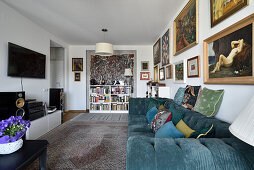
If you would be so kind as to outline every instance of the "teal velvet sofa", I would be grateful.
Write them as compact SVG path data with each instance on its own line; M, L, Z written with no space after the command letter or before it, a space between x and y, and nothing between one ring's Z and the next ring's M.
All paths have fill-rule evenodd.
M148 127L148 123L146 117L147 98L130 98L127 147L126 169L129 170L182 170L216 170L220 169L227 170L247 170L254 169L254 147L251 146L234 137L228 130L229 124L213 117L211 118L204 116L197 112L186 109L183 107L178 105L171 99L167 99L169 104L170 103L174 104L175 108L185 111L183 119L192 129L197 130L212 123L214 126L214 132L211 138L202 138L198 139L192 138L155 138L152 130Z

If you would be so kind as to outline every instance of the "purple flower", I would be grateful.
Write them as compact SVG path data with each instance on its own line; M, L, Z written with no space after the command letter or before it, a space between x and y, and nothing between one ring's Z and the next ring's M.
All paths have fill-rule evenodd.
M20 124L23 124L21 125L26 124L26 121L24 120L20 120Z
M0 144L7 143L9 142L10 138L10 136L8 135L6 135L0 138Z
M5 133L3 131L0 131L0 136L1 136Z

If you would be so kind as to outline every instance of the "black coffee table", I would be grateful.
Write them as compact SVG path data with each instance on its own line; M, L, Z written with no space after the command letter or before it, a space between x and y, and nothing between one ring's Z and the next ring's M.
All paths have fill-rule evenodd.
M27 167L30 164L36 159L39 157L40 159L40 169L42 170L46 170L47 149L48 141L44 140L43 140L25 140L23 144L22 148L15 152L11 154L5 155L0 155L0 170L6 170L23 169Z

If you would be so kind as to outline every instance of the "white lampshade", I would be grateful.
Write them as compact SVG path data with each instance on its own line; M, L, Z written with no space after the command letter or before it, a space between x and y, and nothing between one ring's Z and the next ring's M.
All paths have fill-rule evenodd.
M95 54L103 56L109 56L113 55L113 45L109 43L96 43L96 47Z
M234 121L230 126L229 129L232 134L243 141L253 146L254 146L254 96L253 96L246 107L244 109Z
M128 77L126 76L132 76L132 72L130 68L129 68L125 69L125 71L124 76Z

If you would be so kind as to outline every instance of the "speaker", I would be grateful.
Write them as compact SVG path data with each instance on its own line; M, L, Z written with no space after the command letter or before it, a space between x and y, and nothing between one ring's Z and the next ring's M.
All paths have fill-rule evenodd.
M25 113L24 104L25 106L25 92L0 92L0 120L6 119L10 117L11 116L20 116L24 117Z
M56 106L57 110L65 111L64 110L64 92L63 88L50 88L49 93L49 105L52 106Z

